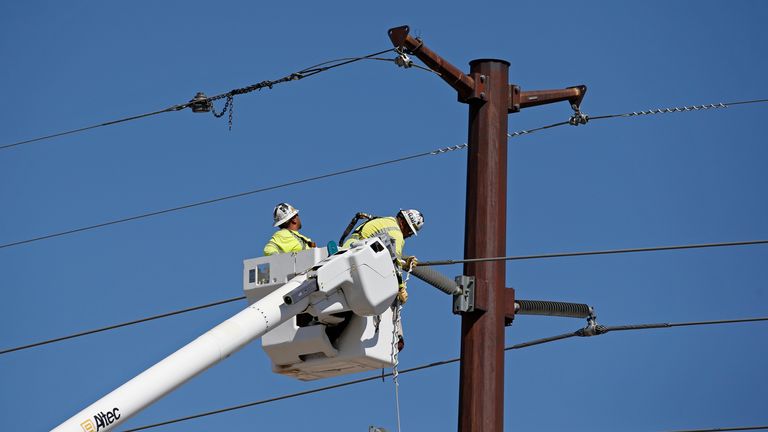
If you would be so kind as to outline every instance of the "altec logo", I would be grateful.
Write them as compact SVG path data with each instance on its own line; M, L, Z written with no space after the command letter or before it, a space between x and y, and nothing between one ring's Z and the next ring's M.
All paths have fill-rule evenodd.
M80 424L84 432L97 432L105 428L121 418L120 409L116 407L110 411L100 412L93 417L93 420L89 419Z

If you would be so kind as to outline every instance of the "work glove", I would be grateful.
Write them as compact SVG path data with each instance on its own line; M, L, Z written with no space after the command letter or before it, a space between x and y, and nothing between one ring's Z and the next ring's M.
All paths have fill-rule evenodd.
M398 291L397 295L397 299L401 305L403 305L407 302L408 298L408 294L405 288L406 287L401 286Z
M412 268L416 266L418 263L417 257L413 256L409 256L404 259L403 266L402 268L407 271Z
M317 244L315 242L311 241L308 244L308 246L311 248L316 248L317 246Z

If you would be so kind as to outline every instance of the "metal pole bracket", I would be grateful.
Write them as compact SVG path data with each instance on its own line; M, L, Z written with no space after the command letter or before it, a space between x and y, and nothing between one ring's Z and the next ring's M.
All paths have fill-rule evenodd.
M464 275L455 277L456 284L462 289L460 293L453 295L453 314L459 314L466 313L475 311L475 277L471 276L462 276Z

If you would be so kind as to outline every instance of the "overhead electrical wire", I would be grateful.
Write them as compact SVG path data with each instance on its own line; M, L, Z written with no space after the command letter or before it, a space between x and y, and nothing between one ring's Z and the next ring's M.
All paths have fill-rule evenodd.
M648 115L689 112L725 108L732 106L761 103L767 103L768 99L754 99L749 100L720 103L674 107L622 113L594 116L590 116L577 111L569 120L555 123L531 129L521 130L515 132L507 133L508 138L512 138L566 125L571 125L576 126L588 124L589 121L622 118L636 117Z
M95 229L103 227L145 218L218 202L242 197L262 192L358 171L401 162L430 155L435 155L466 148L467 144L463 144L422 153L331 173L293 181L277 185L197 202L193 203L119 219L97 224L50 234L23 240L0 244L0 249ZM688 106L609 115L593 117L590 119L600 119L628 117L651 114L693 111L707 109L701 107L721 107L768 102L768 98L697 106ZM585 124L571 121L565 121L530 129L507 134L509 138L513 138L567 124ZM311 71L318 70L322 71L347 64L353 61L370 58L381 53L375 53L366 57L352 58L340 63L330 66L321 67L324 63L305 69Z
M200 206L241 197L257 193L340 175L404 161L431 155L441 154L447 151L467 148L466 144L454 146L377 163L318 176L302 179L264 188L244 192L157 211L142 214L84 227L68 230L24 240L0 244L0 249L85 231L112 225ZM590 119L600 119L637 116L647 114L692 111L706 109L707 105L687 107L688 106L610 115L594 117ZM317 67L331 62L318 64L304 70L312 74L347 64L351 62L370 58L383 53L379 52L365 57L351 58L330 66ZM524 130L507 134L512 138L563 125L574 123L566 121L552 124L532 129ZM710 104L709 107L723 107L738 105L768 102L768 99L754 99L756 100L739 101L726 103Z
M0 249L88 230L236 198L270 190L399 162L429 155L440 154L446 151L438 150L285 183L277 185L121 219L26 240L0 245ZM768 241L757 241L657 247L523 256L516 256L423 262L419 265L443 265L472 262L550 258L699 248L764 244ZM272 86L279 83L296 80L364 59L379 60L390 60L373 57L393 50L388 49L363 57L339 59L318 64L274 81L266 81L244 88L207 98L208 103L225 97L231 114L233 96ZM383 378L392 374L388 373L296 393L271 398L127 430L133 432L193 419L324 391ZM237 301L246 298L241 296L115 325L1 351L2 354L105 331ZM157 115L163 113L177 111L190 107L193 101L147 113L4 145L0 145L0 150L71 134ZM584 116L584 125L587 120L598 120L722 108L737 105L768 102L768 98L697 106L689 106L590 117ZM663 323L611 326L600 326L600 335L609 332L707 325L768 321L768 317L726 320L672 323ZM504 347L505 351L528 347L584 335L577 331ZM507 134L511 138L568 124L577 125L572 120ZM398 371L402 374L458 362L458 357ZM680 430L674 432L700 432L768 429L768 426ZM467 148L464 144L450 150ZM335 63L330 66L320 67L330 63Z
M0 149L1 150L45 140L86 131L89 130L112 125L148 117L167 112L177 111L183 109L185 109L179 105L178 105L155 111L105 122L71 130L56 133L35 138L2 145Z
M95 329L64 336L3 350L0 350L0 355L53 343L115 329L138 324L185 313L204 309L246 299L245 296L241 296L233 298L221 300L206 304L164 313L148 317Z
M516 256L494 257L462 259L450 260L440 260L417 262L421 266L436 266L466 263L505 261L556 258L596 255L604 255L630 253L662 251L688 249L741 246L768 244L768 240L753 240L751 241L725 242L717 243L690 244L682 245L662 246L642 248L616 249L593 251L567 252L545 254Z
M768 429L768 425L763 425L759 426L753 426L731 427L721 427L701 429L696 429L674 430L668 432L714 432L737 431L743 431L764 430Z
M420 266L431 266L457 264L467 262L498 261L503 259L512 260L523 260L565 257L633 253L659 251L680 250L700 248L727 247L764 244L768 243L767 239L757 241L750 241L694 244L671 246L661 246L657 247L576 252L505 257L480 259L460 260L428 261L419 262ZM244 296L216 301L198 306L172 311L165 313L122 323L45 340L21 346L0 350L0 355L53 343L132 325L216 306L246 299Z
M228 98L228 108L231 109L231 100L234 96L248 93L265 88L271 88L277 84L301 79L342 66L363 60L373 59L377 56L389 52L394 52L394 48L390 48L360 57L347 57L328 61L308 67L275 80L267 80L245 87L231 90L225 93L200 99L194 99L184 103L173 105L163 109L142 114L109 121L80 128L60 132L52 134L2 145L0 145L1 150L81 132L101 127L109 126L130 121L144 118L164 113L179 111L200 103L209 104L219 99ZM385 60L379 58L375 60Z
M352 385L382 379L393 375L389 372L336 384L284 395L210 411L129 429L122 432L135 432L186 421L242 409L255 406L335 389ZM692 322L644 324L613 326L604 326L608 331L629 330L639 330L700 325L713 325L765 321L768 321L768 317L742 319ZM579 336L585 336L581 329L573 332L533 340L505 347L505 352L544 344ZM397 371L400 375L408 373L459 362L461 358L452 358ZM675 431L679 432L695 432L693 431Z
M588 117L589 121L616 118L625 118L649 115L675 113L699 111L705 110L725 108L732 106L751 104L764 103L768 102L768 99L754 99L752 100L748 100L709 104L674 107L622 113L618 114L612 114Z
M380 162L365 165L301 179L290 181L283 183L201 201L118 219L82 227L54 233L23 240L0 244L0 249L6 248L67 235L91 230L108 226L165 214L242 197L295 185L342 175L405 161L433 155L437 155L452 151L466 148L466 144L438 149Z

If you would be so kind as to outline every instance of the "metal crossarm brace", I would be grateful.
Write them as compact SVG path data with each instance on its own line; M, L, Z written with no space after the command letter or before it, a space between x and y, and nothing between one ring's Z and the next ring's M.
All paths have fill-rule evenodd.
M578 110L585 94L587 89L585 85L569 87L565 89L549 90L522 91L518 85L509 85L509 102L508 113L518 113L521 109L546 104L563 101L568 101L574 110Z

